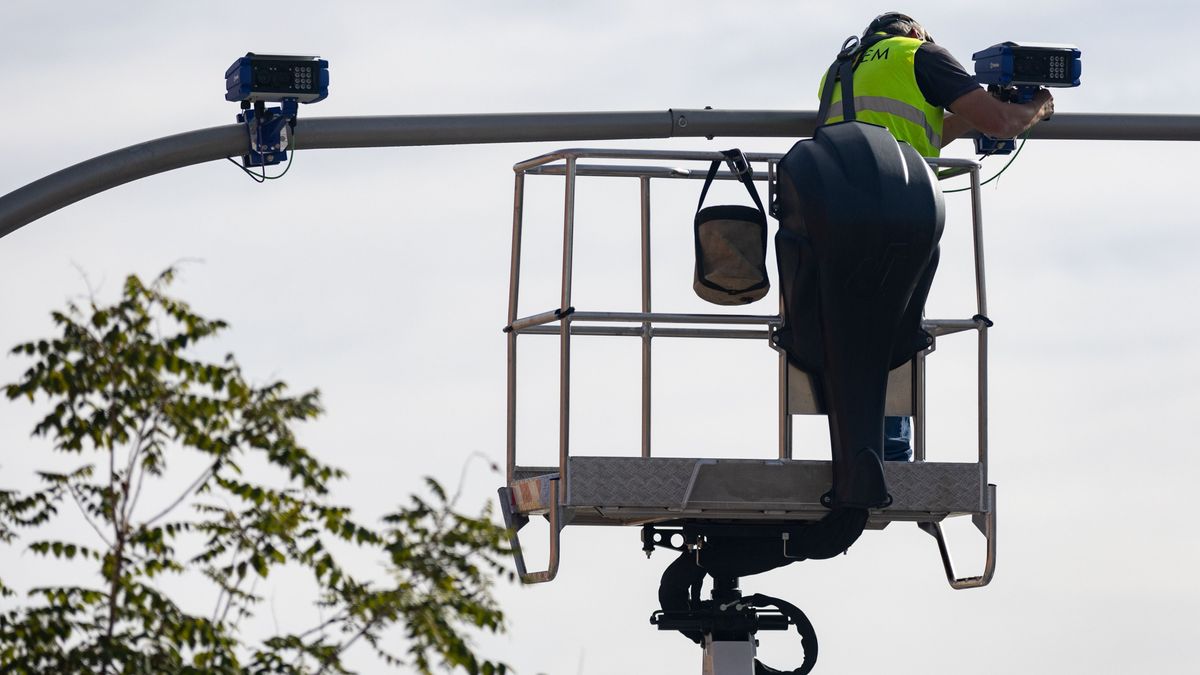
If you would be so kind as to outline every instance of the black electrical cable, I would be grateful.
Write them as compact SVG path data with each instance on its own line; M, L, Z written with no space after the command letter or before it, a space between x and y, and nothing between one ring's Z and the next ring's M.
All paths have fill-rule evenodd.
M261 183L265 182L265 178L259 176L252 172L234 159L230 157L226 157L227 161L229 161L249 176L253 180L257 183Z
M288 156L288 160L283 171L277 175L273 176L266 175L265 165L262 165L262 170L261 175L257 175L231 157L225 158L239 168L257 183L264 183L269 180L276 180L283 177L290 169L295 155L295 121L289 122L289 128L292 132L289 136L289 143L287 148Z
M1006 163L997 173L980 183L980 187L988 184L1000 177L1012 164L1019 155L1025 144L1029 136L1029 131L1025 131L1027 132L1022 136L1020 144ZM970 190L970 187L948 190L943 190L943 194L955 193ZM989 153L980 158L984 159L992 153Z

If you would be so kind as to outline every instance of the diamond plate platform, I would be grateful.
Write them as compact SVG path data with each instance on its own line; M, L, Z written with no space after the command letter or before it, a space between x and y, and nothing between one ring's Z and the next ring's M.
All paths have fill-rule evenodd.
M808 520L822 517L828 511L819 501L831 484L832 463L828 461L611 457L572 457L569 461L565 503L567 520L573 524L630 525L677 520ZM874 512L872 520L876 525L894 520L940 520L951 514L984 514L988 509L980 465L973 463L916 462L912 463L885 463L885 474L894 504ZM555 472L513 481L512 487L514 512L528 514L548 511L549 481L559 475Z

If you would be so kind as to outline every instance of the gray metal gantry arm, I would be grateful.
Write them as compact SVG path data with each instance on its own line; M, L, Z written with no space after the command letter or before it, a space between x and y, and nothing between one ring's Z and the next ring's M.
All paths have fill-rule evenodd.
M817 117L814 111L718 110L670 109L659 111L410 115L300 118L295 133L297 150L529 142L575 142L588 140L687 137L765 137L798 138L812 135ZM231 124L181 133L133 145L75 164L0 196L0 238L56 210L116 186L167 171L244 154L248 146L245 126ZM1057 113L1053 119L1032 128L1031 137L1044 139L1200 141L1200 115Z
M650 183L653 179L703 179L705 170L678 168L680 163L712 162L719 153L569 149L543 155L515 165L516 172L508 326L508 409L506 485L500 489L502 511L511 530L518 572L526 583L546 582L557 575L562 529L568 525L636 525L710 521L769 523L818 520L828 512L819 500L831 483L832 462L792 459L792 415L823 413L808 375L788 364L785 355L762 354L779 362L779 442L776 456L768 459L733 459L654 457L651 446L651 346L655 338L768 340L782 322L780 314L694 314L653 311L651 306ZM914 521L936 538L949 582L955 589L986 585L994 573L996 548L995 486L987 484L987 314L978 164L967 160L941 159L930 163L970 174L977 306L973 318L925 321L935 344L890 375L887 414L912 416L916 419L915 463L885 462L885 472L894 503L871 514L871 527L880 528L893 521ZM638 311L612 311L572 306L576 179L597 176L633 178L639 182L641 205L641 305ZM641 447L611 456L579 456L571 454L571 341L580 335L629 337L641 340ZM935 462L926 460L925 360L940 337L966 331L977 332L978 412L977 462ZM559 306L531 314L519 313L525 180L538 174L564 177L563 256ZM525 335L556 336L559 341L559 465L552 467L522 466L518 461L517 417L518 338ZM954 570L939 522L952 515L970 515L987 540L987 557L982 575L962 578ZM545 515L550 522L549 561L544 571L528 572L516 532L534 515ZM746 153L749 160L766 168L755 175L774 191L773 178L780 155ZM734 179L730 173L720 172L718 179Z

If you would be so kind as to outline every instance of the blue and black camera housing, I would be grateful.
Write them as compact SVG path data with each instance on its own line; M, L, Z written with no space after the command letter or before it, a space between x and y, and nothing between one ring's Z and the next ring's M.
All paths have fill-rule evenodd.
M1075 45L1048 43L1019 43L1010 41L997 44L973 54L977 81L988 87L989 93L1004 102L1025 103L1031 100L1040 87L1075 87L1080 85L1081 65L1081 52ZM1015 148L1015 139L995 139L980 134L975 139L976 151L982 154L1008 154Z
M251 52L235 61L226 71L226 101L247 101L280 102L286 99L293 99L300 103L315 103L328 97L329 76L328 62L315 56L262 55Z

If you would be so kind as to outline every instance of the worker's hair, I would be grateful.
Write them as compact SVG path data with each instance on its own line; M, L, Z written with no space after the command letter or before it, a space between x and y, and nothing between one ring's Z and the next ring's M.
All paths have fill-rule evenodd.
M933 42L932 38L923 26L911 17L899 12L887 12L876 17L863 32L862 37L865 38L873 34L881 32L896 36L907 36L915 32L918 38L929 42Z

